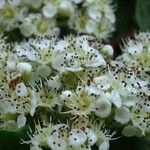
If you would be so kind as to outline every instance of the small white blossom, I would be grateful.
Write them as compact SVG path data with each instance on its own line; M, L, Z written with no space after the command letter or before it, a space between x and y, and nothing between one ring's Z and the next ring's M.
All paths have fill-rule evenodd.
M57 12L57 7L53 5L48 4L44 6L43 5L42 11L44 16L48 18L51 18L55 16Z

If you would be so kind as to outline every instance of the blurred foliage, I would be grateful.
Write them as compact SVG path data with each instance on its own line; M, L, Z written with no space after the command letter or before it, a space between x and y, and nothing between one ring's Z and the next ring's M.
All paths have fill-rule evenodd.
M22 140L27 140L28 138L27 133L26 135L27 131L27 127L24 127L16 131L12 131L0 130L0 150L27 150L29 149L29 145L25 144L21 144L22 142Z
M119 55L121 52L119 48L119 45L122 39L123 38L127 36L131 36L136 32L140 30L143 31L149 31L150 29L150 0L114 0L116 11L116 33L115 31L113 38L112 36L111 42L116 50L116 54ZM29 145L25 144L21 144L21 139L28 139L28 137L26 133L27 129L27 126L16 131L10 131L0 130L0 150L29 150ZM110 146L110 150L139 150L150 150L150 141L143 138L142 139L136 138L128 138L122 137L116 141L112 141ZM19 31L10 33L11 37L10 35L11 40L9 41L13 41L14 37L20 41L20 35ZM95 150L98 148L94 147L91 149Z
M150 0L137 0L136 5L136 17L137 23L141 31L150 31Z

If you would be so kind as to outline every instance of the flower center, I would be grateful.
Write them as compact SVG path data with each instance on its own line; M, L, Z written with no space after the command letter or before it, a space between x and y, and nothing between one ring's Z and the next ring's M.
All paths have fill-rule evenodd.
M3 12L3 16L6 18L11 19L15 17L15 12L12 7L8 6L4 8Z
M43 33L47 31L48 29L48 21L44 19L40 21L39 22L37 26L38 31L41 33Z

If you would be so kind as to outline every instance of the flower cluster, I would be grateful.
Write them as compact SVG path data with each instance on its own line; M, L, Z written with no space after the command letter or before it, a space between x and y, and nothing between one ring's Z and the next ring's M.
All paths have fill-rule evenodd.
M82 6L78 6L77 11L77 13L74 13L71 17L69 21L70 26L75 29L80 31L81 32L92 34L96 35L96 37L105 39L111 36L111 34L115 29L114 24L116 20L115 19L114 10L114 6L111 5L112 1L113 0L77 0L79 1L74 0L74 2L81 5ZM79 8L82 7L83 9Z
M41 146L50 148L53 150L78 150L76 149L83 150L91 150L91 145L92 147L95 143L99 148L100 149L108 149L109 147L109 141L111 140L115 140L116 138L115 136L116 132L112 132L104 127L103 124L94 123L92 124L94 125L90 126L89 122L82 117L78 117L73 120L72 121L72 125L64 124L55 124L44 125L44 128L42 125L38 124L35 125L35 129L34 133L31 128L29 133L28 133L31 139L31 140L25 142L30 143L31 143L31 150L41 150Z
M85 0L77 0L79 1L73 0L68 1L66 0L36 0L38 1L33 0L27 1L29 0L0 0L0 30L9 32L13 30L19 28L24 37L28 37L32 35L43 36L52 34L59 35L60 29L67 26L68 29L72 28L80 32L88 33L96 35L99 38L103 38L105 39L109 37L111 32L114 31L115 16L114 15L113 8L111 4L110 0L97 0L93 1Z
M111 45L103 43L92 36L88 35L82 35L78 36L70 35L60 39L56 35L49 36L30 38L18 43L7 43L2 34L0 37L0 63L1 67L0 72L0 127L6 129L16 129L28 124L28 116L39 116L39 121L35 125L34 129L30 128L28 134L31 140L23 142L31 144L31 150L40 150L44 147L54 150L73 150L82 149L90 150L93 145L97 146L99 150L109 150L109 141L117 139L115 128L118 124L123 129L122 132L125 136L143 136L150 132L150 88L149 77L150 69L149 65L150 47L150 33L139 33L132 39L126 40L121 47L123 50L123 54L117 58L113 60L114 51Z

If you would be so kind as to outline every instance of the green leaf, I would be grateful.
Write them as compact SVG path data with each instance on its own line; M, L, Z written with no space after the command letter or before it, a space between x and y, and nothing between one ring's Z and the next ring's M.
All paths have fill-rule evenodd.
M150 30L150 0L137 0L136 7L136 19L139 27L141 31L146 31Z
M21 139L26 140L28 139L28 137L26 133L27 131L27 127L24 127L16 131L12 131L0 130L0 150L29 150L29 145L25 144L21 144L22 140L21 142Z

